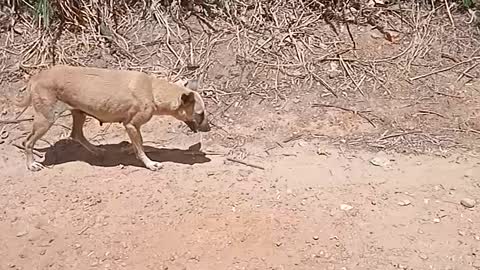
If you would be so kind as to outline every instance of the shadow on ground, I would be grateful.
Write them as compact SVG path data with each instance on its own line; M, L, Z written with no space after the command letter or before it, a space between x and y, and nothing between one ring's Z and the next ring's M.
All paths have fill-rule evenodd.
M38 150L45 153L45 157L43 165L48 166L61 164L76 161L82 161L94 166L107 167L113 167L121 165L127 166L146 167L136 158L135 154L130 154L120 150L130 143L124 141L117 144L108 144L98 146L106 150L102 156L95 156L78 144L69 140L61 140L50 147ZM179 149L161 149L149 146L144 147L147 156L154 161L161 162L171 162L190 165L204 163L211 161L204 152L200 151L202 144L196 143L185 150Z

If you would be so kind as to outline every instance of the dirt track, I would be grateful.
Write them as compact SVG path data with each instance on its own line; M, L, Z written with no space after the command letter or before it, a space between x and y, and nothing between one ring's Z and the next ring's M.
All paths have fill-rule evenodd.
M172 138L162 143L171 150L149 148L149 156L166 162L165 170L155 173L142 168L134 158L120 154L118 144L126 138L119 126L112 126L105 140L110 154L102 160L92 159L80 146L68 141L60 141L46 151L47 164L58 164L37 174L25 171L22 153L11 146L3 147L0 195L0 229L2 233L0 252L2 259L0 269L473 269L480 267L478 255L480 242L478 205L470 210L459 203L462 198L480 199L479 158L466 154L449 157L418 156L343 150L341 145L334 147L318 140L294 140L265 152L265 141L259 140L240 147L250 155L245 161L264 168L264 170L230 162L224 156L230 149L204 135L202 150L213 155L204 156L198 151L199 136L185 134L176 128L179 123L156 120L147 126L146 141L156 138ZM100 128L94 120L87 125L91 138ZM59 127L51 133L58 135L63 128Z

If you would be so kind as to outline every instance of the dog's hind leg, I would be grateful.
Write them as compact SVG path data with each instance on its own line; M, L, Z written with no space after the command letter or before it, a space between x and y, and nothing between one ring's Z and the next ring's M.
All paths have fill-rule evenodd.
M35 112L33 123L32 131L27 137L24 144L26 156L26 162L27 168L31 171L38 171L44 168L44 166L38 162L34 161L33 150L34 146L37 141L46 133L53 124L55 119L50 119L42 114L37 112Z
M73 109L71 112L73 120L72 130L71 133L70 137L71 139L76 141L77 142L90 152L95 155L100 155L105 152L105 150L96 146L92 144L84 137L83 130L83 126L85 122L86 118L86 116L83 112L79 110Z
M163 165L161 163L153 161L145 154L143 147L143 140L141 135L140 128L139 126L136 126L130 123L124 125L132 143L132 146L135 152L138 159L143 162L145 166L149 169L153 171L156 171L162 169Z

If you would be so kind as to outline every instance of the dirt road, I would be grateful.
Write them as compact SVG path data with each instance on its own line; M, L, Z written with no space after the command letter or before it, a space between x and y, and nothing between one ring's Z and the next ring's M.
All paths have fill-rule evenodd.
M47 164L56 164L38 173L26 172L22 153L12 145L3 145L0 156L4 165L0 173L0 227L2 240L0 244L1 269L283 269L480 269L480 234L478 205L468 209L459 202L463 199L480 200L480 170L478 157L468 153L446 157L355 151L313 139L305 140L299 138L267 148L264 140L253 140L231 152L229 147L208 134L202 137L202 151L210 154L204 156L198 150L199 135L185 134L175 121L169 124L156 120L145 128L146 141L165 139L162 149L150 148L149 154L153 159L166 161L165 169L159 172L151 172L141 167L134 158L120 154L118 144L127 138L120 126L113 125L98 143L105 144L110 153L101 160L92 159L77 143L59 141L45 153ZM87 125L90 139L106 128L91 120ZM54 144L62 135L62 127L58 127L45 139ZM232 158L262 168L257 168L226 160L227 153ZM242 153L249 153L243 160Z

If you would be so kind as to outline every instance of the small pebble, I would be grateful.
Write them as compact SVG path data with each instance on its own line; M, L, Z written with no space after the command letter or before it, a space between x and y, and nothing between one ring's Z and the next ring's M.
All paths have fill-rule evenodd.
M433 221L435 223L440 223L440 219L438 218L434 218Z
M476 205L476 201L473 199L468 198L464 198L460 201L461 205L462 205L467 208L472 208Z
M274 244L278 247L280 247L283 243L279 241Z
M380 157L376 157L372 159L371 158L370 162L372 165L380 167L385 167L389 165L389 160L385 158Z
M398 205L403 206L407 206L411 204L412 203L408 200L403 200L399 202L398 201Z
M320 148L319 149L318 148L316 152L317 154L318 155L329 156L330 154L330 153Z
M420 253L419 256L422 260L427 260L428 258L428 256L426 254Z
M348 211L354 208L352 207L354 206L352 206L345 204L341 204L340 207L340 209L344 211Z
M20 237L24 236L28 234L27 231L21 231L17 233L16 236L16 237Z
M45 255L46 251L46 249L42 249L39 253L41 255Z
M319 236L316 235L314 236L313 237L314 240L319 240Z

